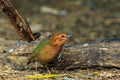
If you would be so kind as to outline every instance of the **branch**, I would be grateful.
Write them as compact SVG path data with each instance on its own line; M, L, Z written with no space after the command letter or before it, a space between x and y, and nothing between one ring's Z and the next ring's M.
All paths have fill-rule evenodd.
M1 0L0 3L0 8L5 15L6 15L13 26L15 30L22 39L29 42L30 41L36 40L35 39L35 37L33 35L29 25L26 19L23 18L15 8L9 0Z

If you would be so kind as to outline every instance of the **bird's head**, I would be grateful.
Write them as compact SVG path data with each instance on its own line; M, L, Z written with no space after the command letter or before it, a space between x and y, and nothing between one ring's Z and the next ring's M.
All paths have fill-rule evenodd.
M71 35L66 35L68 34L59 33L61 34L57 34L51 39L50 43L55 46L62 46L65 42L67 39L71 37Z

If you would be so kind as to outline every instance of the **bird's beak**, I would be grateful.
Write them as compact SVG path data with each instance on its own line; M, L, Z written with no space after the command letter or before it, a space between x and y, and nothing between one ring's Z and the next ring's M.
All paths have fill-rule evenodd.
M67 38L72 38L72 35L67 35Z

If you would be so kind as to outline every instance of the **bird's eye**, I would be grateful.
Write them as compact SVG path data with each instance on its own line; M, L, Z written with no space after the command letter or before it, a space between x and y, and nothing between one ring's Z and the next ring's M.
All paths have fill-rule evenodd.
M61 38L64 38L64 36L61 36Z

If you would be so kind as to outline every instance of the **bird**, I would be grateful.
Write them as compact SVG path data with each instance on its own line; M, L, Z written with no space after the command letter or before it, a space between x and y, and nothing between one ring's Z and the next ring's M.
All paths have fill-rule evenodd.
M40 62L40 64L44 64L43 65L48 63L55 59L59 56L60 58L59 54L62 49L62 47L64 44L72 35L68 35L64 33L60 33L55 35L50 39L47 39L42 41L35 47L30 55L29 59L28 60L27 65L28 65L32 62L36 62L36 72L37 70L37 62ZM49 72L48 68L46 67L48 71Z

